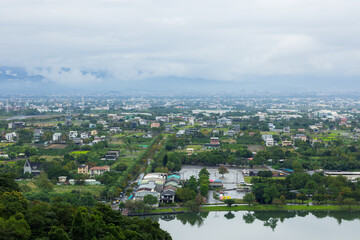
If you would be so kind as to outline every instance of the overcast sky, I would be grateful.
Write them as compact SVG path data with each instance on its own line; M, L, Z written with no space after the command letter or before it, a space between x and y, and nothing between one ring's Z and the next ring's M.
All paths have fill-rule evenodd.
M26 67L29 72L42 74L51 81L67 84L75 82L100 82L109 80L124 81L171 76L232 81L243 81L260 77L290 75L356 77L360 76L360 0L180 0L13 0L0 0L0 66L15 66ZM89 72L106 72L106 77L82 72L83 69ZM63 71L60 67L68 67L71 71Z

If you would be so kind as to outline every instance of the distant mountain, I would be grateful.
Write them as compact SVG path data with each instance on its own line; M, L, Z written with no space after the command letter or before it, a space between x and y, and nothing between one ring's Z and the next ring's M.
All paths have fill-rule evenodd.
M104 71L81 71L81 74L89 74L97 79L101 79L100 82L94 82L90 83L86 82L76 84L76 80L66 83L56 82L41 75L29 74L25 68L17 67L0 67L0 93L21 93L42 94L65 93L104 93L109 92L125 94L132 94L142 92L165 93L213 93L217 92L222 93L240 93L246 91L275 91L279 92L286 91L295 92L318 91L349 91L360 90L360 80L358 77L324 76L308 76L304 75L278 76L245 76L237 81L227 81L211 80L200 78L176 77L177 76L161 77L156 77L139 80L126 81L114 79L111 75ZM70 72L71 68L60 68L64 72Z

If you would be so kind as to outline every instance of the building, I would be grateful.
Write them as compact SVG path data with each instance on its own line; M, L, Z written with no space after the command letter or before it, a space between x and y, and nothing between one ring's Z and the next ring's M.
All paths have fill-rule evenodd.
M90 133L91 136L96 136L98 133L98 131L96 130L92 130Z
M86 132L82 133L81 133L80 137L82 138L80 139L88 139L89 137L88 133Z
M180 130L176 133L176 137L178 137L178 138L183 136L184 134L185 136L185 130Z
M78 136L78 132L76 131L70 131L69 134L69 138L72 139L76 138Z
M282 141L282 146L291 146L292 145L292 141Z
M119 158L120 154L121 153L117 150L109 150L105 155L105 160L117 160Z
M330 171L326 171L323 173L327 176L334 176L332 177L341 176L339 175L346 177L349 181L356 182L358 178L359 180L360 178L360 172L348 172L342 171L336 172Z
M270 134L266 135L262 135L262 139L264 140L265 144L267 147L272 146L274 146L274 140L272 135Z
M43 131L40 129L35 129L34 131L33 138L34 136L34 141L37 142L41 141L41 138L43 134Z
M40 162L31 162L29 161L31 160L27 159L23 167L23 172L25 173L23 174L28 173L35 175L35 176L40 174L41 172L40 168L42 163Z
M307 141L307 138L305 134L296 134L294 138L294 140L298 140Z
M219 138L217 137L211 137L210 142L210 144L216 146L220 145Z
M95 176L99 176L104 174L105 172L110 171L110 166L96 166L91 168L90 167L89 172L92 177Z
M60 133L54 133L53 136L53 140L54 142L62 140L61 139L62 134Z
M88 174L89 172L89 170L88 165L82 164L80 165L79 165L77 170L78 174Z
M13 129L24 128L25 127L25 123L23 122L11 122L13 123L8 123L8 127L9 129Z
M193 154L194 154L194 148L187 148L187 155L190 156Z
M15 137L17 136L15 132L10 132L12 133L6 133L5 135L5 139L10 142L13 142Z
M160 127L160 123L158 123L154 122L156 123L151 123L150 127L153 128L159 128Z

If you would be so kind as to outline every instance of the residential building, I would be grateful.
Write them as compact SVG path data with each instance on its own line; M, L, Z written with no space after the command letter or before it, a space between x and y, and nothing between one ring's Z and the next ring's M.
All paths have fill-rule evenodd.
M90 167L89 172L92 177L95 176L103 175L105 172L110 171L110 166L96 166L91 168Z
M29 161L31 160L27 159L23 167L23 172L25 173L23 174L28 173L35 175L35 176L40 174L41 172L40 168L42 163L40 162L31 162Z
M72 139L76 138L78 136L78 132L76 131L70 131L69 134L69 138Z
M13 139L17 137L17 136L15 132L10 132L12 133L6 133L5 135L5 139L10 142L13 142L15 140Z
M190 156L193 154L194 154L194 148L187 148L187 155Z
M266 135L262 135L262 139L264 140L265 144L267 147L272 146L274 146L274 140L272 135L270 134Z
M120 154L121 153L117 150L109 150L105 155L105 160L117 160L119 158Z
M153 128L159 128L160 127L160 123L158 123L154 122L156 123L151 123L150 127Z
M62 134L60 133L54 133L53 136L53 141L56 142L61 140L61 138Z
M88 174L89 172L89 170L88 165L82 164L80 165L79 165L77 170L78 174Z
M82 133L81 133L80 137L82 138L80 139L88 139L89 138L89 134L86 132Z

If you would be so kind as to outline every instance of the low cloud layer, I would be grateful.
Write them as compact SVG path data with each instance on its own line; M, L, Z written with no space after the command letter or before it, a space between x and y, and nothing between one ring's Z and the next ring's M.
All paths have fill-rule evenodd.
M103 0L51 1L35 0L1 0L0 5L0 66L13 66L26 67L31 74L40 74L50 81L66 85L73 84L101 84L105 82L142 80L171 76L187 78L199 78L230 81L248 81L252 79L275 76L288 75L324 76L355 77L360 76L360 1L352 0L337 1L333 0L293 0L257 0L253 1L233 0L200 0L196 1L184 0Z

